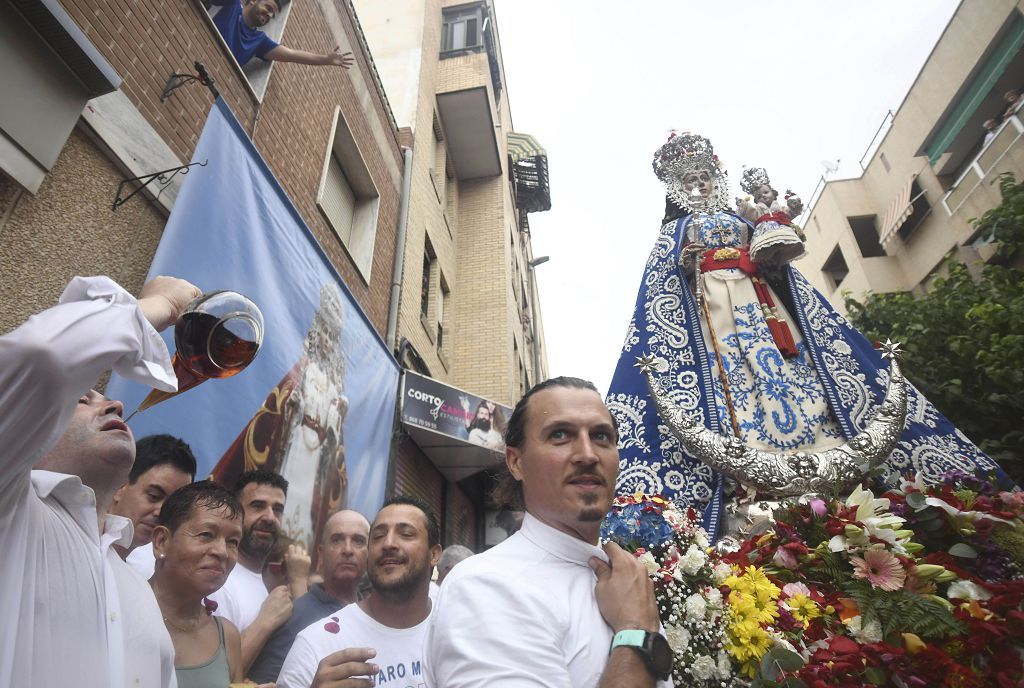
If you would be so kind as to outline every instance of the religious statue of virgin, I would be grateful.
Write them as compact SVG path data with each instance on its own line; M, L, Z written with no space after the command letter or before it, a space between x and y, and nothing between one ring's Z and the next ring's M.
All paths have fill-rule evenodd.
M730 211L727 173L707 137L686 133L672 136L655 154L654 171L666 187L670 209L648 260L607 401L620 429L619 491L660 494L699 511L710 534L719 531L728 494L737 490L772 497L844 489L873 473L890 485L911 471L936 481L947 471L981 469L1003 475L999 467L964 436L900 374L893 345L881 353L858 332L789 263L803 253L802 237L790 221L800 212L799 200L781 205L764 169L755 168L744 175L744 187L753 197Z

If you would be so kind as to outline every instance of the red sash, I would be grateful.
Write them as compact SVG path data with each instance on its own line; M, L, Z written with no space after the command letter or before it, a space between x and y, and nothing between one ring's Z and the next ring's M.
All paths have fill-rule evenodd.
M791 223L791 219L786 213L781 212L767 214L760 217L756 220L755 225L759 224L763 222L773 220L783 225L789 226Z
M784 357L791 358L797 356L798 352L788 324L779 317L777 307L765 282L759 275L758 266L750 259L748 247L711 249L705 252L701 262L701 272L710 272L715 270L735 268L750 276L766 323L777 347Z

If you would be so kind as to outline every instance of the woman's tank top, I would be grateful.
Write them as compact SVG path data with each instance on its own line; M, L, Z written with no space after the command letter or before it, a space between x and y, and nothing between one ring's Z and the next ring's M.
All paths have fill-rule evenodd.
M199 665L180 667L175 667L176 676L179 688L226 688L231 682L230 672L225 645L223 626L219 617L213 616L219 635L219 645L217 651L209 661Z

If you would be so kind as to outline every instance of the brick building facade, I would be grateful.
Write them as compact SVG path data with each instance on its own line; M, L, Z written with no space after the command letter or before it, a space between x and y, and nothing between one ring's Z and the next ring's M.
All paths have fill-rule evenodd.
M255 88L230 53L200 2L191 0L173 3L145 0L17 0L2 9L4 24L32 39L25 47L8 42L5 51L36 51L47 56L57 74L82 54L98 56L121 80L118 87L87 99L71 130L53 133L68 138L54 164L44 171L38 188L5 164L0 180L0 292L5 307L0 318L0 331L7 331L32 313L53 303L67 279L76 274L107 274L134 291L142 285L181 177L160 193L140 193L113 212L111 207L119 181L188 163L212 103L212 93L196 82L177 89L161 102L170 74L193 72L193 62L200 61L374 325L383 336L386 325L402 175L402 156L397 129L353 10L345 0L292 1L280 41L287 46L328 53L335 46L355 54L352 70L279 63L263 67L263 87ZM317 205L337 111L350 130L380 197L371 268L363 275ZM27 68L0 78L5 100L15 89L32 94L37 74ZM12 138L8 120L17 118L8 101L0 110L0 127ZM69 92L78 89L75 73L68 75ZM24 150L29 144L13 134L13 145Z

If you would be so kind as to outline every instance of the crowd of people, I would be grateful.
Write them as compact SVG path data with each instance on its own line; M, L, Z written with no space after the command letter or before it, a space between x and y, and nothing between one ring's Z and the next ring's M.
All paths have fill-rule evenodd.
M499 491L524 513L522 527L505 542L479 555L457 544L442 552L439 522L429 506L411 495L390 497L371 520L348 509L330 514L317 545L315 572L308 552L280 535L289 483L274 471L246 471L232 486L196 480L197 462L187 444L169 435L134 438L123 418L123 405L89 388L107 370L169 392L176 384L169 354L158 332L171 325L200 290L184 280L157 276L135 298L106 277L74 278L57 304L0 338L0 496L0 541L5 546L0 637L0 685L39 686L222 688L241 683L285 688L370 686L652 686L669 675L653 589L643 564L613 544L598 546L599 524L611 505L618 469L617 426L594 385L571 377L540 382L519 401L506 425L506 475Z

